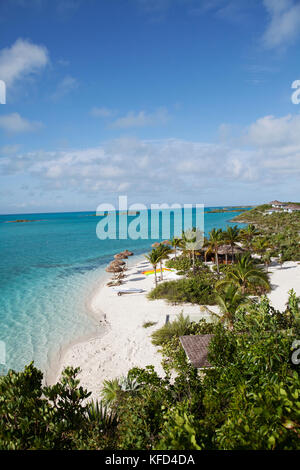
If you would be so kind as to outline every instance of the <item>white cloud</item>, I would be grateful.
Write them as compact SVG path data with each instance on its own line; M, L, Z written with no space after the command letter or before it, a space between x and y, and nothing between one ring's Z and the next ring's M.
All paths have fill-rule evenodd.
M113 110L109 109L105 107L93 107L90 112L90 114L94 117L98 117L103 118L110 117L114 116L116 112Z
M5 145L7 146L0 147L0 156L7 156L15 154L19 149L21 147L18 145Z
M279 187L296 188L299 183L300 171L300 115L279 117L265 116L245 128L239 138L224 140L220 143L209 143L176 139L150 140L142 140L131 138L122 138L107 142L98 147L82 149L32 152L28 153L3 154L0 159L0 174L5 175L23 174L35 178L44 190L60 190L76 192L82 195L107 194L111 197L122 190L130 194L147 194L154 197L162 197L163 192L174 199L180 200L182 194L189 194L193 198L197 197L202 198L204 193L221 194L225 192L232 194L237 190L242 193L247 190L249 194L261 194L266 186L276 192Z
M281 146L285 147L295 145L300 145L300 115L289 115L278 118L271 116L266 116L257 120L257 121L249 126L245 139L245 142L258 147L272 147L272 148Z
M29 76L38 72L46 66L49 62L48 50L43 46L34 44L27 40L20 38L10 47L0 50L0 78L6 82L7 86L12 86L16 81L20 81L25 77Z
M43 126L40 122L36 122L30 121L22 117L17 113L13 113L9 114L0 116L0 128L4 130L5 132L10 133L20 133L36 131Z
M284 46L294 41L300 32L300 4L291 0L263 0L263 3L269 15L270 19L268 26L263 37L263 42L267 48L275 48L280 46Z
M168 111L165 107L160 107L156 111L152 113L148 113L144 111L136 112L130 111L124 116L117 119L112 123L112 127L119 128L143 127L150 126L163 125L167 123L170 118Z
M77 79L71 76L65 76L59 83L55 91L51 96L51 97L54 101L58 100L68 94L77 89L79 85Z

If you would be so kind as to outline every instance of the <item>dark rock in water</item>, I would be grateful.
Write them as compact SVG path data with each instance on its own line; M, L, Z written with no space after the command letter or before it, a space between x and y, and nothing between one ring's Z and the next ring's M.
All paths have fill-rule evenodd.
M26 219L18 219L16 220L10 221L6 221L6 223L19 223L34 222L40 221L41 220L33 219L32 220Z

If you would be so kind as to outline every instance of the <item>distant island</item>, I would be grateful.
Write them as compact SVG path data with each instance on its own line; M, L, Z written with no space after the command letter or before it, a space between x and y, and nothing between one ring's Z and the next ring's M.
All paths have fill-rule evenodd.
M122 212L117 211L113 212L115 211L108 212L106 211L105 210L104 215L100 215L96 213L97 214L89 214L85 216L89 217L93 216L94 217L102 217L108 215L110 213L115 213L119 215L123 215L134 216L138 215L141 213L138 211L120 211Z
M5 223L22 223L33 222L37 222L41 220L33 219L16 219L18 220L9 221L5 221Z
M232 208L230 207L219 209L214 209L206 211L204 212L209 213L218 213L235 212L240 212L241 210L254 207L255 206L242 206L240 207L236 207Z

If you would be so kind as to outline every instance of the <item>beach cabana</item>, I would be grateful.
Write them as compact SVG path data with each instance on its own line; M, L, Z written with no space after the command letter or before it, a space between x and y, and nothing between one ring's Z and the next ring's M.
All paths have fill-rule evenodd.
M220 259L221 264L222 262L227 264L228 260L228 256L229 254L230 258L232 262L232 252L233 254L234 255L243 253L247 250L245 250L239 246L235 245L234 245L232 249L231 245L227 244L223 244L218 247L218 255ZM208 248L209 247L203 247L198 251L204 254L204 261L214 261L215 255L215 254L213 250Z
M210 334L204 335L196 335L180 336L179 338L182 346L187 356L189 361L192 365L198 369L204 369L208 368L213 367L208 360L208 348L211 340L214 335Z
M234 255L242 253L246 251L242 248L236 245L232 246L228 244L223 244L225 245L220 245L218 249L218 254L221 258L221 262L223 256L226 259L223 258L223 262L225 261L225 262L227 265L228 259L228 254L232 259ZM233 259L230 260L233 261Z

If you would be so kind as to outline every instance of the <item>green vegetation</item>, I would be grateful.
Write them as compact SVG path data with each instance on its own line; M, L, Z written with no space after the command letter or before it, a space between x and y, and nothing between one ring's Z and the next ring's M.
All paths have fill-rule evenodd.
M273 309L264 293L270 289L267 270L270 263L276 261L282 263L286 260L299 260L300 213L263 214L268 206L264 205L239 215L239 219L250 223L247 228L228 227L226 231L212 230L202 250L190 249L185 238L159 244L147 257L155 269L155 288L149 294L150 299L163 298L172 303L190 302L201 305L220 305L220 315L210 312L215 321L192 322L181 313L176 320L151 333L152 342L161 352L165 376L160 378L152 366L130 369L127 376L104 381L98 400L89 402L90 393L79 386L78 369L67 368L63 373L61 381L52 387L42 387L42 373L31 363L21 372L9 371L7 375L0 378L0 449L27 449L170 450L283 450L300 449L300 382L299 363L300 351L294 343L300 338L300 315L299 300L292 289L289 293L289 300L283 312ZM189 362L180 342L180 336L211 334L208 358L212 367L199 372ZM156 270L163 260L183 277L178 280L158 283ZM171 250L170 245L175 249L177 259L168 260ZM216 272L204 262L211 257ZM154 322L144 322L144 328L154 326ZM236 255L241 245L246 252ZM178 257L177 248L182 250Z
M178 275L184 275L192 278L193 274L197 275L206 273L207 275L210 271L209 269L201 260L195 260L194 268L194 274L193 272L193 262L191 258L183 255L179 257L173 258L168 260L165 264L167 268L174 269L176 270Z
M187 334L189 330L190 322L189 317L184 317L182 313L178 317L176 321L166 323L164 326L152 333L152 343L157 346L160 346L167 342L175 336L178 337Z
M224 277L219 281L216 286L217 288L221 286L231 284L236 286L240 289L242 294L248 293L249 294L261 294L266 292L270 290L270 286L267 273L257 266L253 262L249 254L238 257L237 263L226 269Z
M42 373L31 364L22 372L17 373L12 371L0 379L0 449L43 449L190 450L272 449L277 450L300 449L300 402L299 398L300 382L299 367L291 362L293 340L300 336L300 318L299 301L291 290L288 306L284 312L275 311L264 296L258 304L253 304L250 310L245 305L236 312L232 330L219 323L210 325L204 321L192 324L182 316L169 326L155 332L154 339L161 349L166 376L159 377L152 366L131 369L126 377L105 382L102 394L103 402L97 401L84 404L90 394L81 388L76 377L78 370L67 369L61 382L51 387L41 387ZM180 334L201 334L214 333L209 348L209 360L213 367L200 374L188 362L179 341ZM172 379L169 372L176 369L176 377Z
M290 261L300 261L300 212L296 211L292 213L278 212L267 215L265 211L272 206L266 205L262 205L238 215L234 220L251 224L251 226L256 228L258 232L248 241L248 246L256 253L262 254L264 249L269 251L272 257L281 258L281 262Z
M213 274L205 277L203 276L195 276L191 278L168 281L160 284L147 295L150 300L161 299L165 299L170 303L174 304L189 303L204 305L202 304L213 305L214 303L214 287L216 280Z
M153 266L154 272L155 286L157 286L157 266L159 263L161 259L161 254L156 250L152 250L152 252L147 255L146 258L151 264Z

